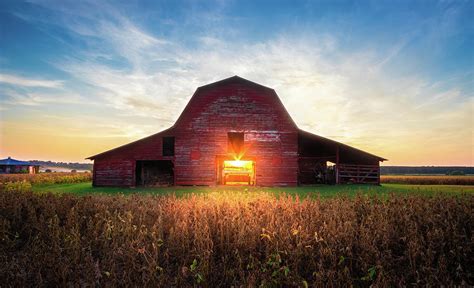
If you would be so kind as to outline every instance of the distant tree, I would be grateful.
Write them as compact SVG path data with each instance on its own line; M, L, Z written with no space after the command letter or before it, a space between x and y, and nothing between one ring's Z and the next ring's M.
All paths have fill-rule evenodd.
M456 175L457 176L461 175L465 175L464 171L456 170L452 171L451 171L446 174L448 175L452 175L452 176Z
M71 172L72 173L76 173L78 171L76 169L72 169Z
M422 174L431 175L452 175L453 171L464 173L462 174L453 174L456 175L469 175L474 174L474 167L466 166L381 166L381 175L411 175L409 174L417 175L424 175Z
M55 167L72 169L79 170L92 170L92 164L88 163L77 163L57 162L49 161L31 160L30 162L35 165L45 166L50 167Z
M50 173L53 171L51 169L47 169L46 168L45 173Z

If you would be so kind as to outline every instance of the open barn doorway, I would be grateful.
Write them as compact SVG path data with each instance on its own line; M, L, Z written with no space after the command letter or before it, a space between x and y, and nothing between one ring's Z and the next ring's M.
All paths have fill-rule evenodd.
M136 163L136 186L169 186L174 185L174 166L172 160L137 160Z
M300 157L298 163L298 183L301 185L326 184L336 184L336 178L335 174L336 172L335 163L334 163L323 158L313 157Z
M217 160L218 178L217 183L221 185L250 185L252 186L256 184L256 172L255 161L251 160L231 160L222 158Z

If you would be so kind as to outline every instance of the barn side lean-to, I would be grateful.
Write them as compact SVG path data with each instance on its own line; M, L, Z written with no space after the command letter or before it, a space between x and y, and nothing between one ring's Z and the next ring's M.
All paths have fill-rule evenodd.
M242 78L235 76L198 88L173 126L156 134L88 158L94 161L93 174L93 186L183 185L228 185L291 186L320 183L380 183L380 162L386 159L299 129L290 116L274 90Z

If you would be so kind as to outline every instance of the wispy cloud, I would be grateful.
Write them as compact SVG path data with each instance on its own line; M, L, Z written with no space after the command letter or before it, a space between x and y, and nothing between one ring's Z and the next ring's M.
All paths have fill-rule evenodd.
M420 75L411 75L395 78L384 73L384 68L380 63L387 63L387 58L368 51L340 54L335 40L327 36L314 35L309 38L297 38L287 35L269 41L238 46L222 39L205 40L199 49L189 49L177 46L177 53L163 53L171 62L179 64L170 66L145 61L162 52L158 46L152 51L123 51L122 55L134 55L127 59L131 65L131 70L119 71L98 63L70 62L62 66L67 71L87 83L107 92L107 101L116 108L146 116L175 120L196 87L235 74L275 88L294 119L304 129L345 142L390 158L401 157L393 152L386 152L385 147L398 146L398 150L408 154L415 147L421 148L428 140L431 146L444 146L447 130L453 141L462 141L466 135L464 125L474 111L467 98L454 87L444 91L432 90L433 85ZM389 57L395 57L400 45L389 51ZM404 141L407 146L400 146L398 141ZM93 76L88 71L97 72ZM464 105L472 108L465 110Z
M8 84L17 86L30 87L56 88L62 87L63 83L63 81L57 80L51 80L37 79L27 78L15 75L7 74L0 74L0 82Z
M103 126L93 128L113 137L136 139L172 125L197 87L233 75L238 75L274 88L299 126L312 132L351 144L396 161L408 163L415 149L428 160L436 147L443 147L459 160L471 149L466 146L466 139L473 139L472 130L474 110L473 95L466 95L452 80L434 81L419 73L408 73L400 76L391 72L393 62L400 59L402 53L414 38L419 37L424 31L418 30L385 48L367 46L349 51L341 46L339 39L331 34L308 32L299 34L279 33L273 37L258 41L239 41L210 31L193 36L197 44L191 46L175 37L150 32L107 3L88 2L72 8L65 5L44 6L57 12L61 16L47 20L62 27L85 44L75 48L67 58L58 58L53 64L80 83L91 87L91 96L106 105L110 115L118 111L122 119L101 117L93 120ZM62 81L30 79L0 73L0 82L27 87L59 88L64 85ZM56 98L33 91L21 92L7 91L11 100L24 105L37 105L53 102ZM148 125L141 122L126 124L130 117L152 118L156 125ZM220 20L220 16L207 19L189 17L193 23L208 21L208 27ZM91 135L80 131L88 129L79 125L78 131L69 131L64 135ZM63 97L72 104L82 102L83 98Z
M5 89L0 92L6 97L2 97L1 103L5 105L14 105L37 106L51 104L85 104L90 105L95 103L86 100L85 98L80 95L73 93L50 93L30 92L18 91L11 89Z
M408 75L402 78L393 78L384 74L383 66L400 52L409 40L408 36L389 48L385 54L374 51L357 51L341 53L336 40L329 35L307 34L301 37L285 34L264 42L236 44L216 37L204 37L200 47L191 49L159 39L126 21L120 15L119 25L101 24L98 35L106 42L111 43L111 52L124 58L131 68L124 71L118 71L97 62L69 62L61 66L72 75L107 92L107 99L114 107L125 110L141 111L145 115L156 116L157 112L166 118L175 118L192 93L196 86L236 74L275 87L298 124L311 131L350 142L359 140L364 146L374 138L374 134L382 135L387 125L397 130L408 130L418 133L430 127L441 129L457 118L438 120L430 115L446 115L446 105L467 101L451 91L440 92L452 96L449 102L431 101L433 93L420 75ZM431 103L422 110L417 103ZM166 59L171 65L163 61L153 61L157 59ZM173 49L167 49L169 45L173 45Z

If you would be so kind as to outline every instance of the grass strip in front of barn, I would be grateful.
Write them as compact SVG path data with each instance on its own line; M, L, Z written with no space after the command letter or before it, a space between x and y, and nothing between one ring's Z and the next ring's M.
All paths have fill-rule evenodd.
M385 196L391 193L402 195L416 194L419 195L434 195L438 194L457 195L465 193L474 194L474 186L464 185L421 185L399 184L382 184L381 186L369 185L345 185L333 186L325 185L294 187L253 187L239 186L231 187L227 186L209 187L194 186L172 187L147 187L131 188L109 187L93 187L89 181L82 183L55 184L51 185L33 185L32 190L39 193L50 192L58 194L68 193L76 195L92 195L96 194L109 195L115 195L119 194L130 195L142 194L163 195L167 195L171 194L179 197L192 194L204 194L212 192L227 191L252 193L253 192L264 192L276 195L286 194L295 196L297 195L301 198L309 197L312 198L332 198L340 196L354 197L359 194L369 196Z

